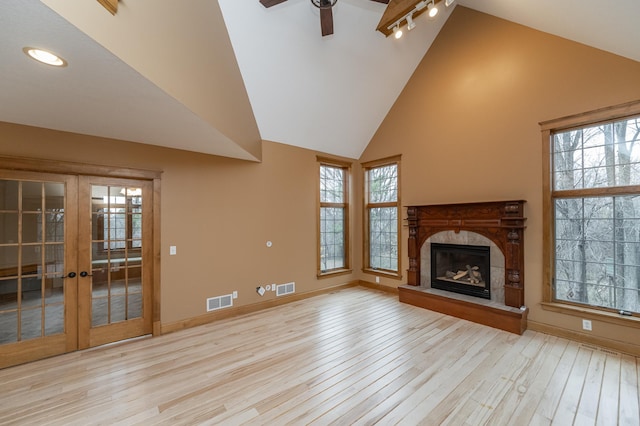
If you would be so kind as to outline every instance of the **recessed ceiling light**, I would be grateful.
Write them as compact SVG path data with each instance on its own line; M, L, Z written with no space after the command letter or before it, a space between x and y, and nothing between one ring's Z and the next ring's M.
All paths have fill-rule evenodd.
M30 47L24 47L23 52L33 59L45 64L54 66L59 67L63 67L67 66L67 62L62 58L48 51L42 49Z

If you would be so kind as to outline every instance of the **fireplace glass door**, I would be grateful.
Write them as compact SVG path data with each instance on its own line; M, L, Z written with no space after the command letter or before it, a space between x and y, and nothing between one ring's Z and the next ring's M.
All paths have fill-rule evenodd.
M491 299L490 288L490 247L482 246L447 244L431 243L431 287L487 299Z

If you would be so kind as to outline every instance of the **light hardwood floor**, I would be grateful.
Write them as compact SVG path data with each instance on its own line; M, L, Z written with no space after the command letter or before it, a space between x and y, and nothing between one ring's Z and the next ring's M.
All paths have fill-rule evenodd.
M368 289L355 287L163 336L130 341L0 370L0 424L51 424L78 425L101 424L179 425L184 424L319 424L362 424L539 425L640 424L639 395L640 363L633 357L530 331L520 336L397 302L397 297Z

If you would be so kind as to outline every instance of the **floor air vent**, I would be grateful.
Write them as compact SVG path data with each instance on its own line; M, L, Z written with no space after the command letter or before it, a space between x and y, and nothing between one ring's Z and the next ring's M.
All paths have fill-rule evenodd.
M209 298L207 300L207 311L212 311L233 306L233 295L231 294L221 296Z
M276 290L276 296L281 296L289 294L295 293L295 282L290 282L292 283L280 284L282 285L277 285Z

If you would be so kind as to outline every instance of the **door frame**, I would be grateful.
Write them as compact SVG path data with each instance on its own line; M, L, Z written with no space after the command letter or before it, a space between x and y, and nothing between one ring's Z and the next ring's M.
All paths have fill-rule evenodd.
M162 171L139 169L124 167L70 162L31 158L4 156L0 156L0 169L12 171L38 172L54 174L85 176L99 176L103 177L145 180L152 182L152 202L150 211L152 216L152 266L152 295L151 312L152 320L152 336L161 335L161 294L160 267L161 241L160 236L161 224L160 220L161 194L161 179ZM16 364L42 358L28 349L28 342L27 341L25 357L16 357Z

